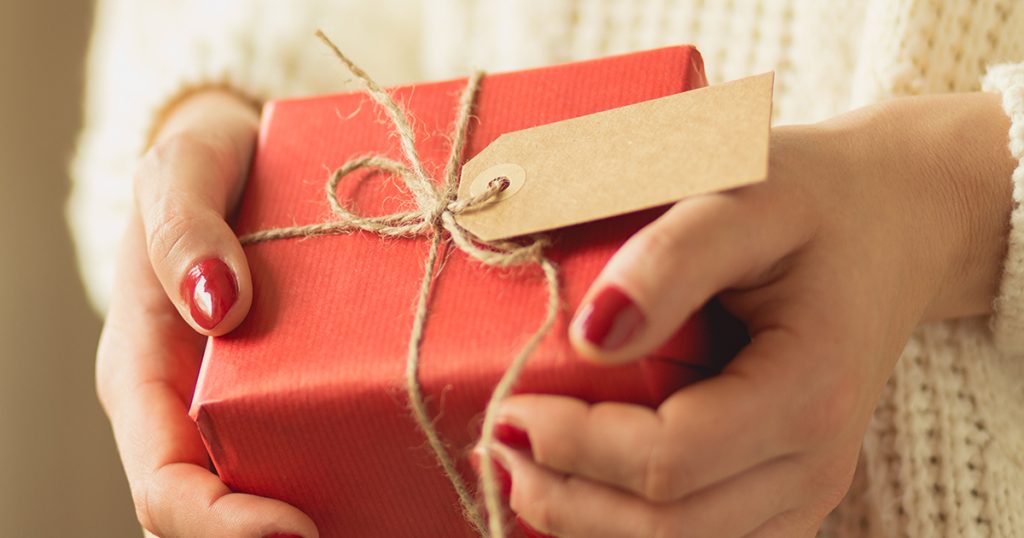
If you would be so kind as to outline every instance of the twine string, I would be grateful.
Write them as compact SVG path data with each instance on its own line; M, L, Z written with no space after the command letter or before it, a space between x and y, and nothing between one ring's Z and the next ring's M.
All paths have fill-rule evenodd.
M485 448L493 443L497 411L500 404L510 393L533 352L555 324L559 305L560 287L556 266L542 253L547 241L539 237L525 244L505 241L483 241L456 223L455 216L491 203L509 185L508 178L494 178L483 193L460 200L456 199L469 122L483 72L477 72L470 76L460 98L452 134L452 143L442 182L434 182L427 173L415 145L415 136L406 113L366 72L344 55L321 30L316 35L363 85L374 101L385 110L399 139L405 163L376 155L353 158L331 173L326 184L326 198L335 218L322 223L262 230L239 237L245 245L269 241L364 231L388 237L429 238L429 249L417 295L415 313L407 349L405 384L412 416L427 440L438 462L457 494L465 517L482 537L505 538L504 511L494 463L486 452L480 460L481 485L488 517L486 523L478 510L473 494L462 478L430 414L419 378L422 344L429 313L430 294L434 280L439 276L438 258L442 245L448 240L473 259L487 266L502 267L537 264L544 274L548 298L542 323L518 352L496 386L487 404L480 442ZM338 184L354 172L363 168L379 170L401 178L415 202L415 209L379 216L363 216L346 207L337 196Z

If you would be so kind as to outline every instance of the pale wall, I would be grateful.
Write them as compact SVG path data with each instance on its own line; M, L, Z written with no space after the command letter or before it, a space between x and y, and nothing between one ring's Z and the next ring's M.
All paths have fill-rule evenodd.
M83 0L0 0L0 537L69 538L140 536L108 426L94 395L92 367L100 320L88 308L77 276L62 210L68 188L66 165L80 121L81 66L89 25L90 2Z

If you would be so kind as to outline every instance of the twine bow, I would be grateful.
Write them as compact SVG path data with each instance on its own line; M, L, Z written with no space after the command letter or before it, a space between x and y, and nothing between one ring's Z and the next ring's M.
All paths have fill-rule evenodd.
M364 231L390 237L429 237L430 245L418 294L414 318L407 350L406 388L412 414L447 477L458 494L465 516L483 537L504 538L504 516L494 464L485 454L480 463L481 481L488 518L486 526L478 510L471 491L462 478L431 418L418 377L422 342L428 317L430 290L441 269L437 265L441 245L448 239L470 257L488 266L499 267L539 264L547 283L548 299L543 322L517 354L495 388L487 405L480 443L487 447L493 442L497 407L507 397L532 353L554 325L559 305L559 284L556 266L542 254L546 241L537 238L526 244L483 241L456 223L455 216L493 202L496 196L508 186L508 178L494 178L484 192L464 200L456 198L469 121L483 72L476 72L469 78L460 98L453 130L452 143L443 181L439 185L427 174L415 146L415 137L406 113L369 75L342 53L321 30L317 36L364 86L375 102L384 108L401 143L405 163L380 156L365 156L352 159L331 173L326 186L327 199L336 219L316 224L263 230L239 237L243 245L283 239ZM348 209L337 199L337 186L345 177L362 168L381 170L401 178L415 200L415 209L381 216L364 217Z

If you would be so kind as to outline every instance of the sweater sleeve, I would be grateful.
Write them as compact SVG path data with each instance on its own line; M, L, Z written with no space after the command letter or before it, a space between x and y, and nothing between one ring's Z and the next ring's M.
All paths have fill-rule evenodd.
M402 0L299 0L287 3L272 0L101 0L96 3L94 30L87 61L84 126L71 167L73 186L67 208L68 220L77 249L80 272L95 308L105 310L111 289L117 250L132 204L132 174L146 146L149 132L165 108L189 92L204 87L226 87L257 102L270 98L350 90L348 73L333 61L313 35L317 28L323 28L343 49L384 84L412 81L420 76L419 3Z
M1003 353L1013 355L1024 355L1024 63L998 65L991 68L983 81L984 91L999 92L1002 96L1002 106L1012 122L1009 134L1009 148L1012 156L1018 163L1012 175L1013 189L1012 194L1013 200L1008 247L999 296L995 304L995 315L992 322L996 344Z

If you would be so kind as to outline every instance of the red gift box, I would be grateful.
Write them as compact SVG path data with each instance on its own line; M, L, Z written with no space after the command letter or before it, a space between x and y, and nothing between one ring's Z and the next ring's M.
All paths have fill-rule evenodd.
M210 340L191 410L220 477L234 490L285 500L312 516L324 536L473 536L472 528L461 515L457 497L410 415L403 386L406 354L414 306L429 245L427 240L384 238L364 231L350 234L266 242L245 247L254 284L254 300L246 321L230 335ZM468 483L476 482L466 456L479 432L486 401L513 356L540 324L547 299L544 280L536 266L502 270L484 267L451 248L431 293L419 378L438 429ZM698 314L654 357L626 366L599 367L579 359L569 345L566 326L587 288L619 245L662 211L650 210L551 232L547 254L559 267L562 302L557 324L532 355L515 391L564 394L590 401L614 400L656 406L673 390L714 373L727 351L716 349L706 314ZM236 225L238 233L330 220L324 197L324 179L329 171L357 156L377 153L401 161L399 145L381 111L366 94L360 93L271 102L265 107L255 159ZM484 77L477 95L464 158L468 160L501 134L669 95L706 85L700 57L693 47L673 47L624 56ZM464 80L397 88L391 93L413 120L419 154L428 170L440 177L450 150L450 132ZM366 174L339 187L338 197L375 215L408 207L409 194L397 182Z

